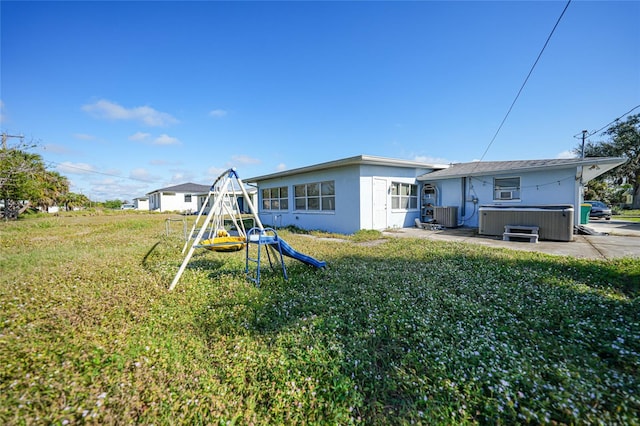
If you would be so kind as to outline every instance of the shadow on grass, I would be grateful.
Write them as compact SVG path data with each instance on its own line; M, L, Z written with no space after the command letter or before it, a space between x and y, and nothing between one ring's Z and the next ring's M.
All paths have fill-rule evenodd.
M296 368L317 377L349 384L361 398L355 413L369 423L425 421L421 416L429 412L429 422L520 422L546 419L567 423L581 423L596 419L619 419L640 408L637 398L628 398L640 384L637 373L640 362L638 291L640 261L630 260L599 262L498 250L491 251L460 244L435 245L427 241L391 242L382 249L361 247L356 255L324 255L331 268L319 271L301 264L288 265L289 282L270 274L258 290L250 285L237 286L223 302L215 295L197 317L197 326L214 347L219 340L249 338L270 343L263 350L279 352L286 369ZM333 394L333 398L354 400L346 394ZM578 407L573 412L562 408L568 403Z

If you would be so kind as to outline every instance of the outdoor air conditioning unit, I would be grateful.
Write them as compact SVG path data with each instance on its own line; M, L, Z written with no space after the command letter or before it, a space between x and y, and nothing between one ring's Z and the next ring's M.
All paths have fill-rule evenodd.
M439 224L445 227L450 228L454 228L458 226L458 206L452 206L446 207L434 206L434 220Z
M504 200L509 200L513 199L513 195L512 191L500 191L500 195L499 199Z

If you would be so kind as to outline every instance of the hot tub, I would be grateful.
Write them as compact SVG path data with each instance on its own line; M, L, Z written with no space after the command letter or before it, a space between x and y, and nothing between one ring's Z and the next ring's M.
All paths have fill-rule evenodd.
M569 241L573 241L574 213L574 205L537 205L527 206L485 205L479 207L479 234L483 235L502 236L506 225L535 226L539 227L539 240Z

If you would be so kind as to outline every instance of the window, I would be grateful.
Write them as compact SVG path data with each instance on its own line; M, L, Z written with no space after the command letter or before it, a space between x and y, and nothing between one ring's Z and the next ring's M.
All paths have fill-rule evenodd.
M192 198L191 194L185 194L184 197L184 202L189 203L192 201L191 196Z
M288 210L288 187L284 187L270 188L262 190L262 210Z
M326 182L312 183L294 186L295 210L322 211L335 211L335 186L334 181L324 181Z
M405 183L392 183L391 188L391 193L392 209L417 209L417 203L418 199L417 192L417 185Z
M494 178L494 200L520 200L520 177L510 177L508 178Z

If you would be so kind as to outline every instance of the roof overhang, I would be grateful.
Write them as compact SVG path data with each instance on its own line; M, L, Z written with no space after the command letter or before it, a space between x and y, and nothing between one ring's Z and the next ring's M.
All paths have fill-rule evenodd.
M364 155L360 155L346 158L293 169L245 179L246 182L256 182L306 173L353 165L367 165L384 166L429 169L443 169L449 167L448 165L434 164L429 164L421 162L372 156Z
M624 164L627 160L623 158L607 158L601 160L607 160L609 161L593 162L582 165L582 176L583 184L615 168L622 164Z
M626 162L626 159L619 157L588 157L583 158L560 160L536 160L514 161L465 163L457 165L455 164L448 169L440 172L427 173L418 177L418 181L433 181L457 178L478 176L497 175L515 172L530 172L548 170L575 169L578 179L581 168L583 181L586 182ZM482 167L487 164L491 164L491 168Z

